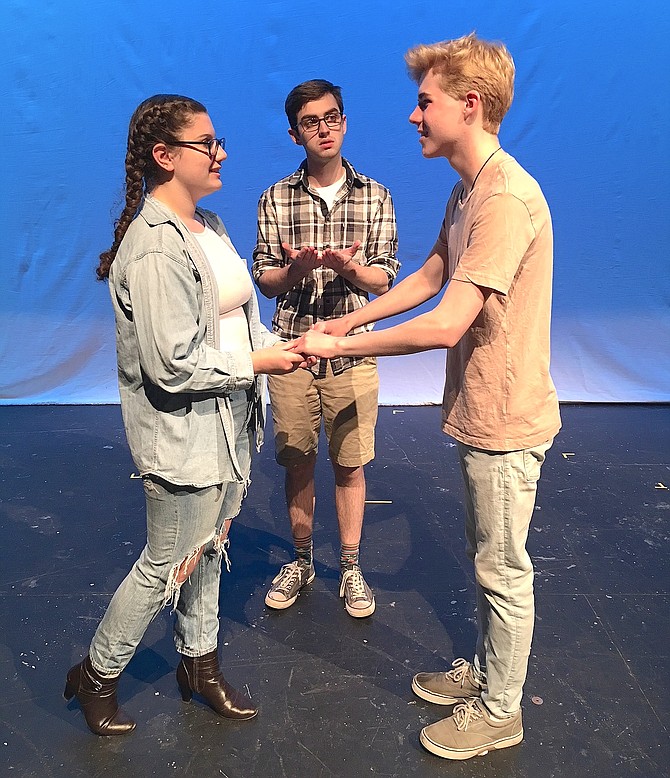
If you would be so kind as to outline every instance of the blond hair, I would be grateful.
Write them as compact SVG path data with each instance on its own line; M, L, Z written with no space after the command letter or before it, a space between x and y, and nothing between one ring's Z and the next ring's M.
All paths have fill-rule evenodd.
M496 135L501 123L513 100L515 69L513 59L503 43L480 40L474 32L466 36L453 40L444 41L428 45L419 45L407 51L405 58L411 78L419 83L428 71L433 71L438 78L443 91L456 99L464 99L468 91L473 90L480 94L483 108L483 130Z

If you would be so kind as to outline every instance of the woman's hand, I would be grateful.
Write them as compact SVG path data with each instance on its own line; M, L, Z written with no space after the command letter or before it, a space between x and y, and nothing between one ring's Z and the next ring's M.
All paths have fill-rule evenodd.
M251 354L254 374L262 373L276 375L281 375L293 372L297 369L311 367L317 360L313 357L305 357L302 353L291 350L295 347L297 340L291 341L280 341L271 347L254 351Z

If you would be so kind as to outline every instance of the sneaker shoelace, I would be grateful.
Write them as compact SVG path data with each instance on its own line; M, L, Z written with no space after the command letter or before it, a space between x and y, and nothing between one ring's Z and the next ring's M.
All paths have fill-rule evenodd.
M452 664L453 669L445 673L446 678L455 683L459 683L461 687L463 687L470 668L470 662L462 658L457 658Z
M282 593L284 596L288 596L295 585L301 578L301 573L298 562L293 562L282 567L279 573L273 581L275 591Z
M454 708L453 715L457 730L462 731L466 731L470 723L483 718L483 713L479 707L477 698L472 698L466 702L458 705Z
M351 569L344 572L342 579L340 590L340 596L349 596L346 598L352 601L368 599L365 589L365 583L361 571L357 569Z

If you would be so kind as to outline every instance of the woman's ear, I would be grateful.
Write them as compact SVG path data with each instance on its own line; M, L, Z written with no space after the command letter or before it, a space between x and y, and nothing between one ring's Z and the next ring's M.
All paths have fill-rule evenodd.
M170 172L174 170L173 154L165 143L161 142L155 144L152 150L152 155L155 162L159 168Z

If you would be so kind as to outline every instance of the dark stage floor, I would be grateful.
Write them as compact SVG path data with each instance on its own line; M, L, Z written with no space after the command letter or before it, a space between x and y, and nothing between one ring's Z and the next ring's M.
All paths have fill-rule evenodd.
M666 406L563 406L564 427L545 465L529 546L536 565L537 625L524 703L525 741L519 746L465 762L448 762L425 752L418 742L419 728L451 712L413 697L409 683L416 670L447 668L453 657L471 656L475 634L472 574L463 551L459 473L453 443L440 433L438 408L381 408L376 459L368 469L368 505L362 562L377 596L377 612L367 620L350 619L338 598L337 542L329 462L319 459L316 539L317 579L290 610L270 613L262 601L269 580L290 555L281 476L270 443L256 460L250 494L232 532L232 570L222 581L220 652L227 678L250 693L262 710L256 720L237 724L219 719L201 704L182 704L174 679L176 660L168 611L156 618L120 683L120 701L138 723L137 731L123 738L100 738L88 733L79 707L62 699L66 669L81 657L110 596L140 551L144 536L143 497L124 439L119 407L0 407L0 528L2 532L0 599L0 774L10 776L223 776L227 778L308 778L382 776L651 777L670 775L670 649L670 577L668 566L670 495L670 408Z

